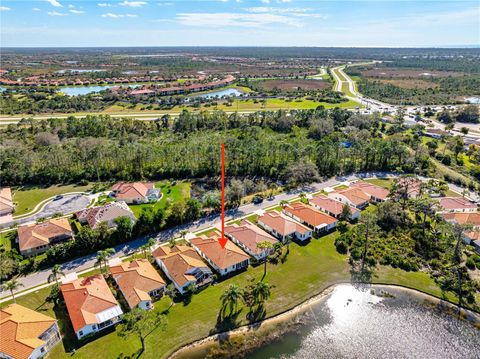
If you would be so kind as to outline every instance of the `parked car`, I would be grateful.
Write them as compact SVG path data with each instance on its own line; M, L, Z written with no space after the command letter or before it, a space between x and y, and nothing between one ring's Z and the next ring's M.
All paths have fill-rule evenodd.
M259 195L255 195L252 200L252 203L257 204L259 204L263 202L263 197Z

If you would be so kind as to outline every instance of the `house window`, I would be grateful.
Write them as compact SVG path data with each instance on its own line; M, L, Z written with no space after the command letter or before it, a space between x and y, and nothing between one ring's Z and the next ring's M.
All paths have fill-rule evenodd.
M45 352L45 348L43 347L40 349L41 353L44 353Z
M83 332L81 329L79 332L79 336L83 336Z

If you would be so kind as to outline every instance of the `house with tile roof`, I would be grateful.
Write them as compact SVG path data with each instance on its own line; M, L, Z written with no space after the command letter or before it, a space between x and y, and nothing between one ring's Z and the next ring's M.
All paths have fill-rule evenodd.
M136 218L131 210L128 206L125 201L114 202L108 203L103 206L92 207L76 212L75 215L79 221L83 224L88 224L93 230L102 222L106 222L109 228L115 228L116 226L115 220L120 217L129 217L134 223L136 220Z
M136 204L152 202L158 201L160 199L161 195L160 189L155 188L155 184L152 182L133 182L129 183L125 182L120 182L113 185L112 189L112 193L113 197L120 201L124 201L128 204Z
M13 213L14 209L14 205L12 199L11 189L8 187L2 187L4 188L0 188L0 216L8 215Z
M138 307L145 310L153 309L152 302L153 298L159 298L164 292L166 284L152 264L146 259L139 259L129 262L124 262L118 265L110 266L111 275L131 309Z
M322 232L329 231L335 228L337 224L338 220L335 218L312 207L301 202L296 202L286 205L283 209L283 213L288 216L301 223L311 228L317 232Z
M478 206L467 199L462 197L442 197L438 199L440 210L439 212L445 212L443 213L450 212L475 212L478 210Z
M309 204L315 208L320 210L337 219L341 217L343 210L344 206L348 206L350 209L351 216L350 214L349 220L353 221L354 220L358 220L360 216L360 210L357 208L328 197L323 195L313 196L309 201Z
M17 304L10 304L0 310L0 358L29 359L44 358L52 348L62 339L59 330L56 320L45 315Z
M73 239L73 232L68 219L66 218L54 218L38 224L30 224L19 226L17 230L17 240L21 254L26 257L36 255L47 251L52 245L69 240Z
M172 247L163 245L156 248L152 253L158 266L160 267L167 277L171 280L175 287L181 294L185 294L191 284L195 284L197 288L205 286L212 282L213 278L213 274L209 267L205 264L196 250L189 246L181 245L176 245Z
M258 245L263 242L269 242L273 245L278 242L274 237L244 218L239 224L234 223L225 227L225 235L246 252L259 261L265 260L269 255L273 253L273 248L266 249L258 248Z
M328 194L328 197L347 205L361 209L365 208L369 204L370 196L362 190L358 188L349 187L349 188L344 189L332 192Z
M74 331L79 340L90 334L92 334L114 325L121 321L123 313L117 301L113 295L107 283L102 275L98 274L84 278L78 278L66 283L62 284L60 288Z
M266 231L274 236L281 241L284 242L288 239L295 239L303 242L311 238L312 234L312 230L311 229L276 211L269 211L258 217L258 225Z
M415 198L421 195L423 191L422 185L422 181L415 177L401 177L396 180L396 185L404 190L407 194L408 198Z
M460 213L456 212L450 213L442 213L442 216L446 221L453 222L460 224L464 224L473 226L475 228L480 228L480 212L476 211L477 212L472 212Z
M357 188L361 190L369 196L370 196L370 201L376 203L384 202L388 199L390 191L383 187L368 182L362 181L357 181L350 184L350 188Z
M210 237L204 236L197 237L190 240L192 246L202 258L206 260L211 267L222 276L227 275L227 274L247 268L250 262L250 256L230 240L227 240L225 247L223 249L218 240L218 235L212 234Z

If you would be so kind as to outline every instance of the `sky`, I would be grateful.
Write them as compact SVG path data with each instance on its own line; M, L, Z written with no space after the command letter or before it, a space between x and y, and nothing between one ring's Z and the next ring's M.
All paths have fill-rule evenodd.
M431 1L357 0L353 1L293 0L119 0L85 0L81 1L53 0L0 0L0 46L5 47L167 46L280 46L399 47L480 46L480 1L453 1L441 0Z

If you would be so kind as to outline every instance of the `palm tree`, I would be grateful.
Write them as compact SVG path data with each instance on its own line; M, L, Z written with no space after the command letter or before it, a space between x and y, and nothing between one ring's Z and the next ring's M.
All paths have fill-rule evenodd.
M180 234L183 240L185 240L185 237L188 232L187 230L182 230L181 229Z
M175 239L175 238L172 237L169 241L169 245L170 247L174 247L177 243Z
M254 287L253 288L253 294L255 299L257 303L261 304L270 298L271 294L271 286L266 282L261 281L257 283L256 283Z
M3 290L7 290L11 293L14 303L16 303L16 299L14 295L14 291L18 289L21 285L22 286L24 285L22 284L15 279L13 277L12 279L4 283L3 282L2 288Z
M174 299L176 295L176 289L173 283L170 283L166 288L164 294L170 298L171 300L171 302L169 308L166 310L168 311L174 304Z
M286 200L281 200L280 203L281 206L284 207L288 204L288 201Z
M98 265L101 271L106 272L107 270L107 261L109 257L115 253L115 250L112 248L106 248L108 249L98 251L97 253L95 266L97 266Z
M257 248L265 250L266 254L264 261L264 273L262 279L266 276L267 267L268 253L273 248L273 244L271 242L267 241L263 241L258 243L257 244Z
M155 245L156 242L154 238L150 238L147 243L146 243L140 247L140 251L141 250L143 254L145 259L147 258L149 252L151 252L151 248Z
M234 309L237 307L238 303L242 298L242 291L237 285L233 284L231 284L225 291L221 296L220 298L222 302L222 310L221 308L222 313L224 313L226 308L229 307L229 312L230 316L232 314Z
M58 287L58 277L64 276L66 274L61 270L61 266L57 264L56 264L52 267L51 272L51 273L48 277L47 281L50 283L53 281L55 281L55 282Z

